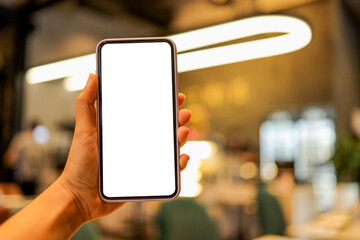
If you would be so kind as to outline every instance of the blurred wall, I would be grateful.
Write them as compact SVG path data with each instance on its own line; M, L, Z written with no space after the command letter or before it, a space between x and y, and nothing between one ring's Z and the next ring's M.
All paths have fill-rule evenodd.
M333 50L334 58L332 71L333 77L332 87L333 91L333 101L336 108L337 118L337 126L338 134L342 135L349 132L350 114L354 107L360 107L360 96L359 92L360 86L360 22L356 22L349 9L350 5L343 4L339 1L333 1L332 10L332 14L333 18L331 23L333 28L334 46Z
M134 16L124 11L116 16L92 9L84 7L80 7L71 2L67 1L45 9L35 14L33 18L35 29L29 36L27 44L27 67L35 66L79 56L87 54L94 53L97 43L101 40L107 38L123 37L146 36L159 36L163 35L164 30L155 24ZM59 80L32 85L25 83L25 88L24 92L25 96L24 105L23 125L35 120L50 127L54 127L61 122L75 122L75 106L76 98L79 92L67 92L63 86L63 79Z
M210 117L209 120L213 131L224 133L231 131L236 126L240 126L248 135L250 141L257 146L259 126L269 112L281 108L290 110L299 109L314 104L334 104L332 92L332 73L334 53L334 33L332 10L333 1L318 1L307 5L278 13L299 17L309 23L313 32L313 39L307 47L296 52L283 55L238 63L180 74L180 87L188 96L187 102L188 106L200 104ZM197 111L192 116L196 118Z
M358 104L359 54L354 50L359 38L354 38L354 27L350 26L339 0L323 0L311 2L303 6L281 11L275 13L299 17L309 23L313 32L313 39L307 47L296 52L278 56L189 72L180 74L180 90L187 94L187 107L193 109L193 125L204 132L211 129L211 133L217 132L226 134L236 129L243 129L252 143L257 146L259 126L269 112L276 109L299 110L314 104L324 104L334 106L337 113L338 130L347 131L349 124L349 112L352 107ZM27 62L28 67L92 52L100 39L109 37L154 36L163 35L164 30L150 23L126 14L121 17L114 19L86 9L72 9L66 5L59 9L50 9L38 14L34 20L37 27L29 38ZM24 122L34 119L52 126L59 121L73 121L75 117L75 103L78 92L68 93L62 88L62 80L34 85L25 84ZM220 15L231 11L227 6L217 14L210 14L217 9L209 6L208 12L199 13L199 22L192 24L181 19L194 18L194 11L190 11L191 1L186 1L178 9L171 31L193 28L204 24L206 16L224 20ZM234 14L226 17L230 20L236 17ZM244 15L251 13L245 11Z

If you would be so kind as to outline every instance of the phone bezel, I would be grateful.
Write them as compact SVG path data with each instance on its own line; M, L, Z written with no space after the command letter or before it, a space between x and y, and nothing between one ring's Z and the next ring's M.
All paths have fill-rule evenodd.
M99 176L99 194L102 200L109 202L143 201L160 200L169 200L174 199L180 194L180 175L179 152L179 143L177 139L178 119L178 84L177 61L177 54L175 42L168 38L156 38L153 37L149 38L136 38L114 39L105 39L99 42L96 48L96 61L98 80L98 84L97 115L98 139L100 169ZM174 138L173 140L174 144L175 184L175 192L169 195L153 196L128 196L110 197L105 195L103 191L103 156L102 120L102 88L101 65L101 50L104 45L109 44L138 43L159 42L167 42L171 48L172 84L173 118L173 134Z

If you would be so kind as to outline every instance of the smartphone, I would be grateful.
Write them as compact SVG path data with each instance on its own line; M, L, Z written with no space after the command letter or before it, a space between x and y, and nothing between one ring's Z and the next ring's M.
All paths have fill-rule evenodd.
M101 198L105 201L130 201L167 200L176 198L180 191L179 156L179 146L177 138L178 118L177 72L176 49L174 42L166 38L140 38L136 39L107 39L100 42L97 47L97 72L99 79L99 92L97 104L98 120L99 151L100 157L99 190Z

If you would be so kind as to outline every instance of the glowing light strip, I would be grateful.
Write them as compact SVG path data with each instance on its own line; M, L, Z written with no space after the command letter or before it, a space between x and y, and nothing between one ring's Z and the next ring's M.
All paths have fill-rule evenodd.
M311 41L311 30L308 24L302 20L291 16L273 15L263 15L234 21L221 24L170 36L170 37L177 45L178 52L183 52L228 41L266 33L287 33L299 37L297 44L306 46ZM291 41L289 44L294 45Z
M96 68L96 64L95 53L87 55L70 59L56 62L35 67L32 68L27 71L25 77L26 81L31 84L39 83L49 81L63 78L76 75L80 73L85 72L89 73L94 71Z
M308 45L312 37L311 29L307 23L299 19L293 17L276 15L268 15L248 18L205 28L174 35L169 37L176 43L178 52L178 72L184 72L238 62L254 59L278 55L295 51L300 49ZM67 80L67 90L80 90L78 82L76 87L71 84L72 81L81 81L73 76L86 72L94 72L95 68L95 55L91 54L84 56L44 65L32 68L28 70L25 77L28 83L33 84L72 76L72 80ZM182 53L188 51L220 43L266 33L285 33L279 36L247 42Z
M259 16L227 23L211 27L170 36L175 42L178 49L178 53L223 42L266 33L286 33L286 34L274 37L242 43L234 44L191 52L178 54L178 71L183 72L249 60L283 54L295 51L304 47L310 43L312 36L311 29L307 23L297 18L286 16Z

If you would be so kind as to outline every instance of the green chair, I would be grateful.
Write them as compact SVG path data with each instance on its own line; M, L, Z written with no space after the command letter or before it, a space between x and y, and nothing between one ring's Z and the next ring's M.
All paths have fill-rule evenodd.
M279 235L283 235L286 227L285 219L280 205L276 197L269 193L265 185L259 185L257 195L259 220L261 229L262 231L262 235L270 234Z
M96 226L93 222L90 222L85 224L72 236L71 240L97 240L101 239L100 233Z
M159 212L158 217L158 221L161 235L160 240L200 240L204 239L209 240L215 240L219 239L214 223L211 220L204 207L191 198L178 198L178 199L171 201L163 203Z

